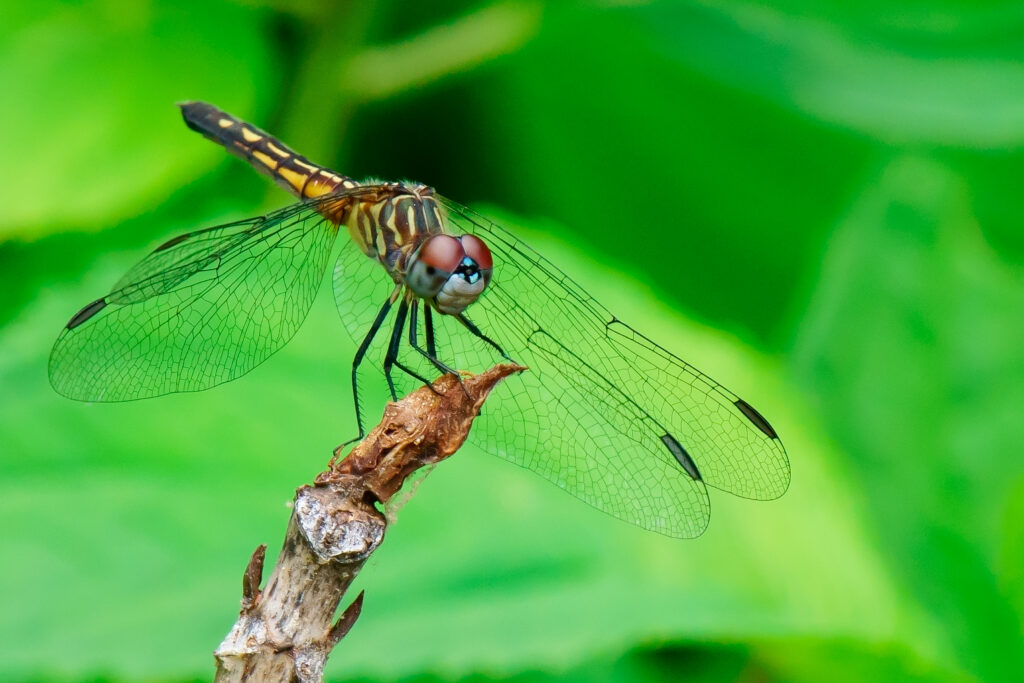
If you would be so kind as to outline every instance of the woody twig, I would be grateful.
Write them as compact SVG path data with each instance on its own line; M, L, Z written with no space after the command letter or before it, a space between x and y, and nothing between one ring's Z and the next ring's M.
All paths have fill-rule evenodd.
M501 379L525 368L503 363L480 374L459 379L446 374L429 387L423 387L387 407L379 425L343 459L333 458L327 469L298 490L282 550L264 588L260 589L266 545L256 549L244 574L241 609L238 620L215 652L218 682L320 682L329 653L355 623L363 604L361 592L335 622L334 613L361 567L383 540L388 522L378 508L400 490L406 478L420 467L437 463L454 453L462 445L484 400Z

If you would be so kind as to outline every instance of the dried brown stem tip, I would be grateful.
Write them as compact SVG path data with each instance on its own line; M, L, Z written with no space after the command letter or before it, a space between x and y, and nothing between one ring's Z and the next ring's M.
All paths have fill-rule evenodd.
M458 378L446 374L433 384L433 389L424 386L396 403L388 403L381 423L340 462L333 457L328 469L316 477L314 485L299 488L282 550L264 591L259 590L265 546L256 549L243 578L242 610L235 625L215 652L218 682L241 681L319 683L331 648L352 628L362 608L362 593L332 626L333 617L343 595L368 557L382 542L387 521L374 504L388 501L401 487L406 478L419 467L439 462L454 453L463 443L484 400L501 379L526 368L511 364L500 364L480 374Z

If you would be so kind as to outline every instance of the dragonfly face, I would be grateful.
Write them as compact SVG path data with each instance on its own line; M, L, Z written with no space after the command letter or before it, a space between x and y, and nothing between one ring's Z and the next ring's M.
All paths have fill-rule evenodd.
M458 238L445 234L437 234L426 239L411 259L406 276L406 282L416 295L429 301L442 313L450 315L459 315L481 295L491 278L493 267L492 258L489 250L482 240L473 235L464 235Z
M590 504L625 521L678 538L703 534L710 517L708 486L758 501L781 497L791 481L788 458L774 427L751 405L611 314L567 274L506 230L424 185L354 180L312 163L260 130L206 103L185 103L181 108L188 126L241 157L303 201L263 216L190 232L167 241L128 271L107 294L82 308L66 324L50 353L49 378L57 392L84 401L118 401L207 389L248 373L291 339L311 307L339 233L349 232L334 269L334 293L342 323L358 344L351 376L359 432L364 432L358 389L364 368L380 369L394 398L441 373L478 372L511 357L530 370L509 378L489 397L486 412L477 419L468 439L491 453L532 470ZM390 318L391 334L379 333Z

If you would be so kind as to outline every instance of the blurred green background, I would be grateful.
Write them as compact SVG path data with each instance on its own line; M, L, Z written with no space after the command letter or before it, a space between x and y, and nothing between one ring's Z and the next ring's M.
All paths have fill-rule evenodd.
M134 2L5 3L0 28L0 130L4 130L0 198L0 679L6 681L192 681L212 678L212 651L236 618L242 570L256 544L280 545L293 489L320 471L335 444L354 433L347 376L354 347L338 322L327 286L295 341L249 376L209 392L125 404L85 405L58 398L46 382L46 355L63 324L149 249L179 232L284 205L290 197L182 125L175 101L204 98L274 133L301 152L350 175L417 179L494 216L562 266L615 312L758 406L779 430L793 462L793 486L779 502L755 503L712 492L712 526L696 541L674 541L614 521L532 475L467 447L428 477L358 581L367 592L363 618L330 660L330 680L699 681L1021 680L1024 675L1024 270L1024 89L1024 6L1019 2L745 1L655 2Z

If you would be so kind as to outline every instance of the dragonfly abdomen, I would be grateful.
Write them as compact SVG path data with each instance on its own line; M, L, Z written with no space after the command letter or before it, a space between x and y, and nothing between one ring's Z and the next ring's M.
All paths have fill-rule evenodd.
M224 147L230 152L248 161L256 170L269 176L280 186L300 198L314 198L330 193L340 187L352 188L358 185L354 180L336 173L314 163L293 151L277 139L257 128L211 105L200 102L186 102L179 105L186 123L192 129Z

